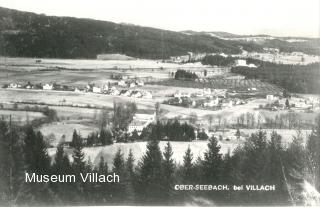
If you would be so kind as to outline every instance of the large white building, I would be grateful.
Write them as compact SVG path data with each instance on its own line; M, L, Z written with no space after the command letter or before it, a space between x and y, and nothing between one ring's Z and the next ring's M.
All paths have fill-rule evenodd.
M140 134L145 127L146 127L151 123L155 121L155 112L151 113L136 113L134 117L133 118L132 122L129 124L128 129L128 133L131 133L135 131L135 130Z
M43 86L43 90L53 90L53 84L48 84L48 83L44 85Z

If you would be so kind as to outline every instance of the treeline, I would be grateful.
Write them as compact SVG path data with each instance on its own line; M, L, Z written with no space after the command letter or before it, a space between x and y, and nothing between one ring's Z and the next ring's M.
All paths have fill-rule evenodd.
M204 65L221 66L230 66L234 64L235 58L234 58L230 56L226 57L219 55L206 55L201 61L202 64Z
M187 70L178 69L175 74L174 78L177 80L194 80L198 78L198 76L194 73L186 71Z
M61 145L57 147L56 154L53 158L49 157L41 132L37 132L30 126L21 127L11 126L7 122L0 121L0 205L7 205L145 205L182 205L192 202L201 205L304 205L306 201L303 183L306 181L313 184L316 190L320 190L319 174L320 166L320 118L316 125L305 146L299 134L287 148L283 147L280 135L274 132L269 139L262 130L251 135L244 144L232 153L222 154L217 140L214 136L209 140L207 149L202 157L195 157L189 147L186 151L181 164L177 164L173 157L173 150L169 142L162 153L157 139L152 139L148 142L146 153L137 163L131 150L127 158L120 150L114 155L112 165L109 167L102 156L95 166L90 159L86 161L82 143L79 138L75 138L73 148L72 159L69 158ZM120 183L84 183L80 180L73 183L30 183L24 181L24 171L31 173L53 175L60 175L96 172L102 174L117 173L120 177ZM275 185L275 191L235 191L231 190L221 191L176 191L174 186L179 184L190 185L198 185L219 184L232 186L237 185Z
M132 133L129 133L125 130L113 129L109 129L103 128L98 132L94 132L90 133L87 137L82 137L81 134L74 130L72 140L70 143L71 148L75 145L75 140L79 139L82 140L82 144L87 147L111 145L114 143L126 143L138 141L149 141L153 139L160 141L191 141L196 139L196 137L203 140L208 139L208 136L203 132L198 132L196 136L194 126L186 123L181 124L177 119L173 121L161 122L152 123L143 129L140 135L135 129ZM65 143L65 137L60 140L61 144Z
M315 63L303 66L299 65L285 65L263 62L258 68L238 67L232 67L231 72L242 75L246 76L247 79L258 79L272 83L278 85L282 87L290 92L297 93L307 93L320 94L320 67L319 63Z
M178 120L170 121L170 120L166 122L162 122L158 121L158 122L153 124L149 124L146 128L144 128L140 136L141 141L142 140L147 140L154 139L160 141L160 140L179 141L191 141L195 139L196 137L194 132L194 128L193 126L186 123L181 124Z

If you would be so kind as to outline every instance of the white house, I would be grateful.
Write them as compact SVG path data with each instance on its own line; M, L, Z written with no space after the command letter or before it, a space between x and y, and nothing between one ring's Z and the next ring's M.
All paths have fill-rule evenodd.
M22 87L21 84L15 83L10 83L8 87L9 88L21 88Z
M138 81L140 80L136 81L136 84L139 86L144 86L144 82L142 81Z
M101 93L102 91L103 90L99 87L95 87L95 85L92 89L93 93Z
M221 106L227 108L229 108L233 106L233 101L232 100L228 100L228 101L223 102Z
M247 64L246 60L240 59L239 59L235 61L236 66L247 66Z
M82 91L76 87L74 91L74 92L79 93Z
M136 86L137 85L133 82L131 83L130 83L129 87L132 88Z
M48 84L48 83L44 85L43 86L43 90L53 90L53 84Z
M152 95L151 92L147 91L144 93L143 94L143 98L150 99L152 99Z
M116 90L118 89L115 89L111 90L110 96L111 95L112 95L116 96L120 94L120 91Z
M102 90L103 91L108 91L109 88L107 84L104 84Z
M219 98L216 98L214 99L204 103L204 106L209 107L218 106L219 104Z
M142 95L140 91L133 91L131 95L131 97L138 98L142 97Z
M126 82L124 80L120 80L119 82L118 80L118 85L121 86L126 86Z
M266 95L266 99L271 101L278 100L278 97L275 96L271 94L267 94L269 95Z

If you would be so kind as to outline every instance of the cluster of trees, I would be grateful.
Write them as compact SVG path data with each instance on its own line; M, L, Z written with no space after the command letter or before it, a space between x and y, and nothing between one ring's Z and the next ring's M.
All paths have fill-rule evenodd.
M226 57L219 55L206 55L201 61L202 64L207 65L224 66L229 66L233 64L234 64L235 58L234 58L230 56Z
M135 114L137 110L137 107L135 103L133 102L125 102L127 103L118 102L120 103L114 102L113 107L113 114L112 118L113 128L118 129L125 130L133 119L133 117ZM104 119L107 120L107 119L108 118Z
M284 129L293 129L312 128L313 124L314 124L312 120L303 120L300 115L294 112L292 112L277 114L273 117L271 116L262 118L261 114L256 116L252 113L248 112L241 114L238 118L237 116L237 121L236 125L237 127L246 128L263 128Z
M144 128L140 136L140 139L145 140L155 139L158 140L182 141L191 141L195 139L194 127L193 126L186 123L181 124L178 120L175 119L174 121L170 120L166 122L161 122L159 121L153 124L148 125L146 128Z
M74 141L72 156L72 162L61 144L57 149L56 154L53 158L49 157L41 132L37 132L30 126L21 127L11 126L1 120L0 125L0 205L9 205L117 205L180 205L192 202L203 202L219 205L300 205L304 204L303 182L306 181L313 184L316 190L320 191L320 119L317 119L317 123L306 144L303 144L303 137L298 135L287 148L283 147L281 140L281 136L274 132L269 139L262 130L251 135L242 146L238 148L231 154L222 155L216 138L212 137L209 141L207 148L202 157L195 157L189 147L186 152L180 165L175 162L173 156L173 150L169 142L161 152L157 139L152 139L148 142L146 153L137 163L131 150L127 158L120 150L114 155L112 165L108 165L102 156L98 163L93 165L91 161L85 159L82 142L77 137ZM24 182L24 171L37 174L60 175L93 172L104 174L113 173L120 175L120 183L84 183L80 180L73 183L34 183ZM204 185L212 184L235 185L263 185L268 184L276 186L274 191L176 191L173 186L177 184Z
M244 75L249 79L258 79L279 85L290 92L299 93L307 93L320 94L320 84L319 80L320 76L319 63L315 63L303 66L301 65L284 65L260 61L260 67L256 68L240 67L235 67L231 69L231 72L238 74Z
M183 97L179 98L177 97L173 97L175 98L171 98L162 102L165 104L173 105L177 106L188 107L192 105L192 99L187 97Z
M187 70L178 69L175 74L174 78L177 80L194 80L198 78L198 76L194 73L186 71Z

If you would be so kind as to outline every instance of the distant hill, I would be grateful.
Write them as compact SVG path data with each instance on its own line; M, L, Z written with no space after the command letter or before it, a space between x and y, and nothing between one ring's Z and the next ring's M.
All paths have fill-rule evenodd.
M96 54L107 53L115 53L124 54L132 57L158 59L159 58L167 58L171 56L184 55L190 52L212 52L239 53L241 44L236 42L219 39L219 38L206 35L190 35L177 32L127 24L117 24L111 22L77 18L48 16L27 12L23 12L0 7L0 46L0 55L15 56L38 57L71 58L96 58Z
M240 35L224 32L197 32L189 30L187 31L182 31L183 34L195 35L198 36L209 36L219 38L225 40L234 41L233 44L240 45L246 50L250 51L255 50L253 51L258 51L265 47L279 48L283 52L302 52L307 54L316 55L320 55L320 38L293 37L276 37L268 35L263 34L255 35Z

